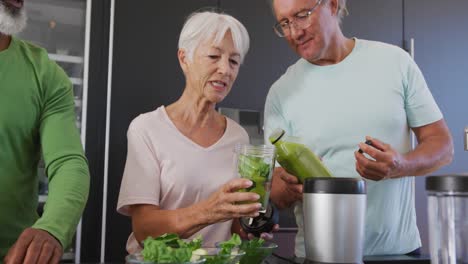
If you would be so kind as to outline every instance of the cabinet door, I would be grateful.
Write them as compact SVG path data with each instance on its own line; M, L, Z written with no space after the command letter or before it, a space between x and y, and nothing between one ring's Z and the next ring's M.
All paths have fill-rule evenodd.
M344 18L342 22L342 29L345 36L350 37L355 37L359 39L363 39L380 41L400 46L402 46L403 40L403 6L402 1L374 0L354 0L350 1L347 1L347 8L350 14Z
M175 101L182 93L185 83L184 78L177 59L177 51L179 35L186 17L192 12L204 7L217 7L217 0L198 0L194 1L178 0L164 1L144 0L140 1L115 1L114 48L110 127L108 181L106 242L105 251L105 261L123 262L126 254L125 245L131 231L130 218L120 215L115 211L122 177L126 159L127 147L126 133L131 120L141 113L147 112L155 109L161 105L167 105Z
M468 24L468 17L466 13L468 6L468 0L446 0L442 1L430 0L405 0L405 38L407 42L414 38L415 60L423 72L429 87L442 112L454 139L455 154L453 163L432 174L460 173L468 171L467 161L468 157L468 152L463 150L463 131L468 122L467 114L468 82L467 70L468 66L468 32L466 28ZM424 252L428 252L427 203L423 177L418 177L416 185L416 199L418 222L423 242Z
M220 6L222 10L238 19L247 28L250 38L250 48L243 65L242 65L237 79L231 92L219 106L263 111L266 96L271 85L284 73L288 66L295 62L298 58L296 54L288 47L287 43L284 39L277 37L273 30L273 26L275 21L272 11L267 1L235 0L220 0Z

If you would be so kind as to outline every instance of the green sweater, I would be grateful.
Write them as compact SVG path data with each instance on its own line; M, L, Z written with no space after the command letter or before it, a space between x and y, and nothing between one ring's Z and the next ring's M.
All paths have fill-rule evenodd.
M87 163L76 126L72 85L64 71L54 62L49 59L45 50L12 37L10 45L6 50L0 51L0 262L21 233L27 226L45 230L58 239L64 248L69 245L87 200L89 189L89 173ZM49 192L43 215L40 219L37 214L38 198L38 181L37 168L42 150L49 183Z

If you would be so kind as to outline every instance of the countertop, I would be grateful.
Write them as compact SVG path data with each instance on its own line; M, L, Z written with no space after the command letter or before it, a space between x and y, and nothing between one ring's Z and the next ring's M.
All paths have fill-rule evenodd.
M394 263L402 263L425 264L430 264L430 257L425 255L418 256L396 255L390 255L386 256L369 256L364 258L364 264L373 264ZM280 258L276 256L269 256L264 262L264 264L313 264L310 262L306 261L302 258Z
M373 264L396 263L401 263L422 264L430 264L430 257L425 255L419 256L395 255L390 255L388 256L372 256L364 258L364 264ZM304 260L303 258L285 258L281 257L281 258L273 255L264 260L263 264L314 264ZM119 263L120 264L124 262L107 262L104 264L115 264ZM91 264L99 264L97 263L88 263Z

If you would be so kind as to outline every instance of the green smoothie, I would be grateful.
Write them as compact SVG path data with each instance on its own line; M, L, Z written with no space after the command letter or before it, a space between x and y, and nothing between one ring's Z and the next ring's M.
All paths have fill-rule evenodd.
M309 148L302 144L297 142L289 141L284 136L284 130L276 131L269 138L272 144L276 145L277 157L278 163L289 173L297 177L302 184L306 178L313 177L333 177L331 173L320 160Z
M271 161L270 164L266 163L263 158L259 157L240 154L238 158L238 162L237 166L239 175L243 178L250 179L253 183L251 187L239 190L239 191L244 192L253 192L259 194L260 196L259 202L262 204L262 209L266 208L268 204L269 195L270 187L271 173L273 165Z

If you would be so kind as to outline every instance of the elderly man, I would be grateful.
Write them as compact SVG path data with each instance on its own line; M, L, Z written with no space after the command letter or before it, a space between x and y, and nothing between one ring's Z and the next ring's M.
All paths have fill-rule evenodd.
M49 59L46 51L11 36L22 30L27 23L22 0L0 0L0 184L0 262L11 263L58 263L62 255L63 249L69 245L86 202L89 188L89 174L78 132L75 126L74 105L71 83L62 69ZM38 182L37 167L42 152L49 181L49 194L43 215L39 218L37 214L38 192Z
M451 136L441 113L429 90L421 73L414 61L401 48L378 42L345 37L340 28L341 19L346 11L345 0L271 0L277 23L274 28L278 36L286 39L290 46L301 58L287 70L285 74L271 86L266 102L265 113L266 137L277 127L284 128L289 135L301 137L314 152L323 158L325 164L336 177L364 177L367 182L367 205L364 255L397 254L407 254L419 249L421 244L416 222L414 199L414 176L425 175L451 162L453 154L453 145ZM305 256L301 201L302 197L302 187L293 175L287 173L283 168L275 169L271 198L280 208L288 207L294 204L299 231L296 238L295 254L300 257ZM415 133L419 145L411 150L410 130ZM373 146L363 144L364 140L370 140ZM359 147L364 153L358 152Z

